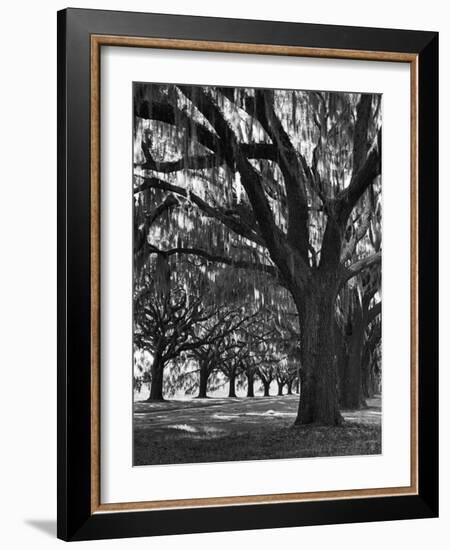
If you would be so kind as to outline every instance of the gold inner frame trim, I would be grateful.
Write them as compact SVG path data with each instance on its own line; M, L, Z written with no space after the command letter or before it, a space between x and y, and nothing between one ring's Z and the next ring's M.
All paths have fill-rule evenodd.
M90 139L91 219L91 381L91 513L119 512L123 511L205 507L348 499L375 497L418 495L418 111L418 55L409 53L354 50L240 43L101 35L91 35ZM101 84L100 55L102 46L132 47L213 52L364 60L406 63L410 64L411 100L411 195L410 199L411 213L411 363L411 426L410 485L402 487L372 488L347 490L201 498L111 503L101 503L100 492L101 473L100 466L100 227L100 193L101 189L100 170L100 90Z

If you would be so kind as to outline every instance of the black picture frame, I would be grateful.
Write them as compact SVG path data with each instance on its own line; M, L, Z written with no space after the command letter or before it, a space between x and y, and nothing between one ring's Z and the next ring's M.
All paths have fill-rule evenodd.
M438 75L438 33L430 32L337 26L77 9L58 11L58 519L57 536L65 540L80 540L267 528L436 517L438 513ZM93 479L91 445L91 260L91 163L90 133L91 129L91 35L105 35L288 46L350 51L380 52L398 52L417 56L418 101L417 106L418 148L418 342L418 492L414 495L254 504L93 513L91 500Z

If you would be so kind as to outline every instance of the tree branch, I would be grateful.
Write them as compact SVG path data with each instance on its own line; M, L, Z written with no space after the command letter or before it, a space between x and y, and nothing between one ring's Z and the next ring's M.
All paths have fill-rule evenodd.
M303 171L296 152L288 135L284 129L281 122L275 112L273 91L265 90L255 90L255 110L257 118L277 148L279 154L278 161L284 180L287 198L288 214L288 230L287 234L288 240L293 246L297 247L305 261L308 262L308 245L309 241L308 230L308 204L305 183L303 179Z
M357 245L365 235L369 227L371 220L372 213L369 207L366 210L359 219L359 223L356 228L353 227L354 221L351 225L351 229L352 233L348 241L345 242L342 248L341 257L341 263L345 263L346 261L350 259L355 251Z
M150 253L161 254L165 256L171 256L177 254L181 254L194 255L202 258L210 262L221 263L232 266L236 268L248 269L266 273L278 279L279 275L278 269L274 266L260 263L255 263L242 260L234 260L234 259L210 253L201 249L194 247L179 247L164 251L160 250L151 244Z
M370 120L372 100L372 94L361 94L356 111L356 119L353 142L353 174L356 174L360 169L367 155L368 137L368 132Z
M196 155L183 157L175 161L154 161L153 158L148 158L143 164L134 164L144 170L149 170L161 173L170 173L188 169L196 170L197 169L207 169L217 167L224 163L216 154L210 154L208 155Z
M155 161L148 150L144 155L146 160L143 164L135 163L135 167L139 167L144 170L149 170L161 173L170 173L179 171L185 169L197 170L214 168L223 164L225 160L220 158L217 154L195 155L183 157L175 161ZM241 143L240 145L243 155L250 159L261 160L270 160L275 161L277 158L276 150L272 144L260 143Z
M184 129L188 138L196 140L202 145L211 151L217 153L221 156L221 146L219 138L215 135L202 124L192 119L186 111L180 109L176 106L170 105L168 96L165 103L135 98L134 105L134 113L137 117L148 120L153 120L180 127Z
M262 246L266 245L261 238L251 227L241 220L236 217L225 214L221 209L213 207L193 192L189 192L185 189L155 177L148 177L139 176L142 180L142 184L135 188L135 194L150 189L159 189L175 193L191 201L203 212L208 216L215 218L237 234Z
M273 144L267 143L240 143L240 148L243 155L250 159L254 159L269 160L276 162L278 161L278 153L276 148Z
M382 309L382 305L381 301L380 301L371 308L369 310L367 316L367 325L368 325L380 314L381 314Z
M374 265L381 263L382 257L381 251L362 259L352 264L352 265L345 269L343 278L343 282L344 282L359 274L362 271Z
M169 195L168 197L149 214L145 218L144 224L138 229L135 237L134 248L134 254L138 253L143 247L147 239L148 232L151 226L155 221L159 217L166 211L170 209L179 204L177 199L173 195Z
M241 176L241 180L251 204L262 236L273 261L280 269L284 278L289 282L292 278L292 267L288 260L288 256L283 236L276 225L268 200L265 194L263 183L260 176L244 155L234 132L213 100L200 88L194 88L190 86L179 86L181 90L213 126L221 139L222 143L226 144L224 153L228 164L235 164Z
M336 202L338 206L339 216L341 226L345 227L348 218L353 208L366 189L371 185L373 181L381 172L381 128L377 135L377 143L373 145L365 161L360 168L352 177L350 183L347 188L342 191L336 198Z

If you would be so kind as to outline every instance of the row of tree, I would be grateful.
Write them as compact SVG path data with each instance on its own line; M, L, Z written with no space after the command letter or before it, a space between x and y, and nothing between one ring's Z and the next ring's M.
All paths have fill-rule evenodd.
M134 311L136 358L145 349L151 357L151 369L137 375L135 383L151 382L150 399L163 399L164 373L169 371L173 387L188 388L195 373L200 395L205 395L215 372L221 372L230 382L230 395L235 395L235 381L245 374L251 395L255 377L265 386L278 377L280 384L293 384L298 377L300 390L298 423L339 424L342 420L340 409L363 407L365 398L377 391L380 371L381 307L381 140L380 95L145 84L134 85L135 143Z
M277 394L299 392L302 372L295 313L285 308L283 318L268 305L263 308L240 301L249 292L245 289L246 279L240 280L236 272L233 279L240 284L225 296L226 288L220 288L227 282L218 280L214 286L209 285L202 273L196 284L203 280L204 284L193 288L193 267L180 273L189 273L191 281L189 292L185 281L175 286L164 262L162 268L166 278L161 281L157 273L161 266L161 260L146 274L148 278L135 302L135 388L141 390L143 385L150 387L149 401L161 400L180 391L203 398L207 397L209 392L228 384L228 397L236 397L237 386L246 390L247 397L255 397L255 383L261 386L265 396L269 396L272 383L277 384ZM351 300L345 312L341 312L341 323L336 322L336 339L342 342L338 359L339 401L341 407L356 409L364 406L366 398L374 395L379 389L379 345L381 334L381 324L379 320L380 302L369 308L371 292L359 301L356 289L346 297ZM279 303L289 304L288 297L278 292ZM218 302L217 295L221 295L223 302Z

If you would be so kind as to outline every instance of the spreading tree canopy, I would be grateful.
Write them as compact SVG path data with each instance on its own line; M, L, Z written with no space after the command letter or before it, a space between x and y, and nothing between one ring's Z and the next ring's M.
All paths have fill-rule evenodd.
M228 282L221 286L223 299L232 291L250 296L258 309L268 307L281 319L294 310L296 318L296 346L301 366L301 395L297 422L335 424L340 422L337 360L342 332L336 329L336 313L346 288L357 288L368 274L379 271L381 259L381 97L376 94L367 94L149 84L135 83L134 88L134 176L135 216L134 251L136 288L142 286L148 266L159 265L157 277L164 276L165 265L174 257L178 263L189 259L195 263L194 277L199 270L213 286L223 272ZM175 285L177 277L186 277L179 267L171 271ZM379 284L369 303L373 307L379 300ZM364 327L362 344L368 335Z

